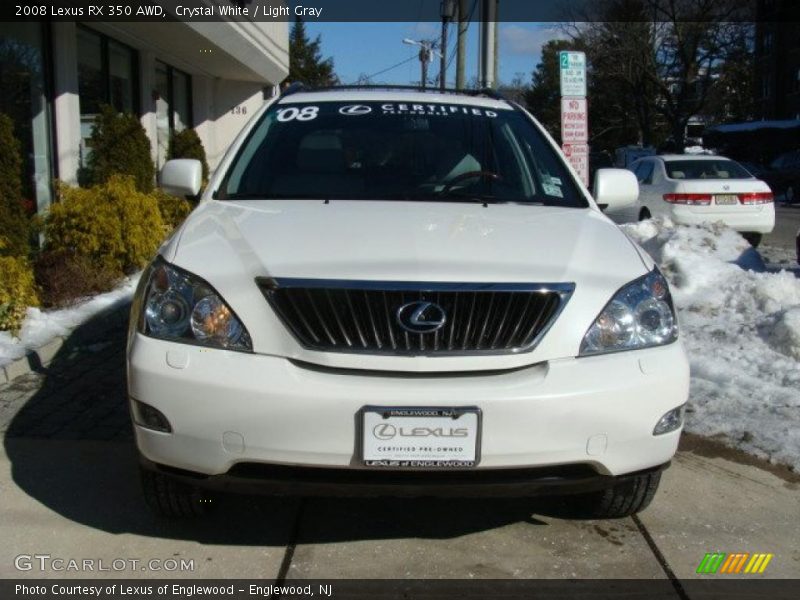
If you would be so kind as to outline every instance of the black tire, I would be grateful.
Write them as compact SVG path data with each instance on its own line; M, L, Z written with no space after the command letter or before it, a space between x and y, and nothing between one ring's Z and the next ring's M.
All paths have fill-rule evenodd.
M612 519L628 517L642 511L648 507L657 491L661 476L661 471L639 475L622 481L610 488L596 492L564 498L574 516L593 519Z
M148 506L158 515L169 518L192 518L204 515L207 508L208 499L198 488L187 485L161 473L156 472L141 468L141 481L144 498Z
M642 208L639 215L639 222L644 221L651 218L651 214L649 210L646 208Z
M741 234L742 236L754 249L758 247L762 240L762 234L753 232L746 232Z
M796 199L794 186L789 186L786 191L785 194L785 201L790 204L795 202Z

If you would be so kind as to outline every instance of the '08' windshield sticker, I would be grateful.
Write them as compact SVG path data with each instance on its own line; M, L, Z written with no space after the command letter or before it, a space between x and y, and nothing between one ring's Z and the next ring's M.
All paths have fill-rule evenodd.
M304 106L301 108L294 106L280 109L277 112L277 120L280 122L286 122L294 120L303 121L310 121L314 119L318 116L319 110L319 106Z

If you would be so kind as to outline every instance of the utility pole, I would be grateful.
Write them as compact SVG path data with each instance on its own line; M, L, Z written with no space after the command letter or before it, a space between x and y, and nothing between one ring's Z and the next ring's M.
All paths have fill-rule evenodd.
M494 88L496 85L496 75L495 71L496 63L495 55L496 45L495 41L497 29L497 0L482 0L481 9L480 63L480 81L481 87L488 88Z
M420 48L418 56L420 61L421 69L421 78L420 85L422 89L425 89L427 85L427 76L428 64L431 60L433 55L433 49L435 45L435 41L423 40L415 40L406 38L402 40L404 44L419 46Z
M426 45L422 45L419 52L419 58L421 65L421 87L423 90L426 89L427 81L427 73L428 63L430 60L430 48Z
M464 89L465 85L466 38L466 33L469 22L467 0L458 0L457 42L456 71L456 89Z
M447 30L449 22L453 19L456 9L456 0L441 0L440 11L442 22L442 27L440 47L441 54L440 61L440 88L443 92L446 87L447 57Z

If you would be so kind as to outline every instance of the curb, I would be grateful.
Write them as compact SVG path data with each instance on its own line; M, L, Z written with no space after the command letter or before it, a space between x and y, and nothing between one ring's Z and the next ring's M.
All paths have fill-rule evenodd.
M127 327L130 308L130 299L116 306L104 310L94 315L64 336L57 336L43 345L26 353L26 355L0 367L0 385L12 382L14 379L30 373L39 371L48 366L64 347L77 348L101 341L105 334L114 329Z

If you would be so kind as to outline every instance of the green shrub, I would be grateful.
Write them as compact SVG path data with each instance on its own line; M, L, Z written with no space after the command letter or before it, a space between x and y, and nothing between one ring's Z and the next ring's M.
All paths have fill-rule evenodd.
M88 186L106 183L111 177L118 174L129 175L133 177L137 189L142 192L151 192L154 185L155 169L151 156L151 147L145 131L137 117L131 114L119 113L111 106L103 106L94 123L89 141L91 152L88 158L86 168L82 174L81 183Z
M33 273L27 258L15 256L0 256L0 330L8 330L17 333L25 316L27 307L38 305L38 298ZM8 241L0 235L0 249L7 247Z
M22 205L22 186L23 164L19 140L14 136L13 122L7 115L0 113L0 235L4 240L0 255L7 256L27 256L30 250L30 226Z
M39 253L34 263L34 275L40 292L39 297L43 306L49 308L67 307L83 297L111 290L119 279L118 274L103 268L98 268L87 256L64 250L50 250Z
M199 160L202 165L202 178L205 185L209 176L209 167L207 163L206 154L204 147L197 133L192 129L187 128L179 132L174 133L170 141L169 158L186 158Z
M157 199L158 205L162 219L166 226L171 230L180 225L192 209L192 205L185 198L177 197L167 193L160 189L156 189L153 193Z
M114 174L106 183L88 188L58 187L59 202L54 203L40 222L46 241L45 250L65 252L86 258L97 268L116 274L125 274L142 267L154 254L168 230L161 216L156 195L142 193L136 189L133 177Z

